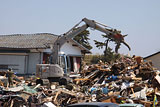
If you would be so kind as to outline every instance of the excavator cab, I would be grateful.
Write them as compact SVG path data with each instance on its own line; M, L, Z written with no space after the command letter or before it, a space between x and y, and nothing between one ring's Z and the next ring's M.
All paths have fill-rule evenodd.
M61 80L62 78L60 77L64 77L68 75L66 74L69 73L68 70L68 65L69 65L67 60L67 56L63 53L61 53L63 52L59 53L58 60L58 64L37 64L36 67L36 76L41 79L44 81L42 82L46 81L47 78L50 82L58 82L60 78Z
M67 60L67 56L64 54L59 54L59 58L58 65L60 65L61 69L62 67L65 75L67 72L68 65L67 62L68 64Z

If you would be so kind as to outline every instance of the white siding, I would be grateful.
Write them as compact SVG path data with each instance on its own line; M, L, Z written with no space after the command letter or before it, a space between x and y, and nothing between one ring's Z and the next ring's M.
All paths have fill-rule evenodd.
M61 47L60 51L65 53L67 56L68 54L75 55L81 55L81 49L75 46L74 45L73 47L71 42L67 43L67 42Z
M18 73L19 74L24 74L25 72L25 67L26 69L25 64L25 56L23 55L0 55L0 64L3 65L3 64L10 65L8 67L13 69L13 71Z
M39 53L29 53L29 57L28 61L29 59L28 66L28 73L31 74L35 73L36 71L36 64L37 64L41 63L42 55Z
M159 68L157 69L160 70L160 53L158 54L157 54L148 58L144 59L147 60L151 60L155 68Z

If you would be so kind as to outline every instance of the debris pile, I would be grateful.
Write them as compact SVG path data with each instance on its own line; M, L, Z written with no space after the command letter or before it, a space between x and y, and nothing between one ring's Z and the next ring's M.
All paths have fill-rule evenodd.
M36 84L36 77L25 78L15 76L14 74L10 75L8 71L1 71L0 74L0 106L7 107L12 107L27 106L32 107L36 106L49 107L54 107L59 106L63 107L71 104L85 102L92 102L96 101L101 102L110 102L119 104L126 103L139 103L149 107L153 105L153 103L157 103L157 105L160 105L159 100L160 102L160 71L154 68L151 61L145 61L140 57L124 57L112 64L104 63L100 60L98 64L86 65L83 70L84 71L80 72L81 76L76 78L72 78L72 81L68 82L67 85L61 85L57 82L53 82L45 85Z
M111 64L107 64L103 63L100 60L99 64L92 65L88 67L88 70L83 71L84 78L82 79L76 79L76 84L82 86L87 85L85 86L90 86L90 94L96 96L96 100L95 98L94 100L102 102L111 102L120 104L121 103L139 103L149 107L153 104L155 100L154 99L156 95L156 101L160 101L160 71L153 67L152 62L150 61L144 61L140 56L134 57L136 56L132 57L122 58L115 63Z

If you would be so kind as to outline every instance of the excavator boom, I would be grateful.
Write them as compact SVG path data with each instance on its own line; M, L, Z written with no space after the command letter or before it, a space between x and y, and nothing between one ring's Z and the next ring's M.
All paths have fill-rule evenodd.
M118 32L115 30L113 32L113 29L107 29L106 27L102 27L101 28L102 24L100 24L94 21L95 20L90 20L86 18L83 18L81 22L83 21L84 23L85 21L85 24L79 27L76 27L81 23L76 24L76 26L75 26L65 34L57 39L53 46L52 55L53 57L52 62L53 64L57 64L58 62L58 54L59 50L64 43L68 40L79 34L85 30L89 27L95 29L104 33L109 36L107 37L112 40L113 41L114 41L119 45L116 47L116 51L118 51L118 48L120 45L122 43L128 47L130 51L130 48L128 44L124 41L124 39L123 35L122 35Z

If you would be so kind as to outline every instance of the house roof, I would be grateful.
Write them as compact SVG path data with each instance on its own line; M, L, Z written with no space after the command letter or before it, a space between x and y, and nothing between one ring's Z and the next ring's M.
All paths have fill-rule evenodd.
M27 48L31 49L38 48L46 48L47 43L54 43L57 38L57 36L52 34L44 33L38 33L36 34L21 34L5 35L0 35L0 48Z
M160 51L157 52L152 54L148 56L144 57L144 59L146 59L155 55L159 54L160 52Z
M35 49L39 48L43 49L44 47L44 49L49 47L49 44L52 44L57 40L58 36L59 35L55 35L50 33L38 33L34 34L21 34L5 35L0 35L0 48L2 49L6 48L4 49L11 49L9 48L16 49ZM90 51L78 43L74 42L75 43L79 46L81 50L85 50L86 52L90 52Z

